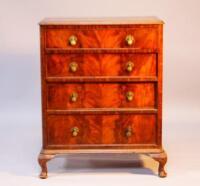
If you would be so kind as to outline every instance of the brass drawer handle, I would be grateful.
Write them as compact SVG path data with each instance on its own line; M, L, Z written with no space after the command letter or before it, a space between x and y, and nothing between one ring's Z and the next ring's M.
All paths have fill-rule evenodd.
M78 40L76 36L72 35L69 37L69 43L71 46L75 46L76 45Z
M74 137L76 137L77 136L79 132L79 128L77 127L73 127L71 130L73 138Z
M135 42L135 40L133 36L131 35L127 35L125 39L127 45L130 46L134 44Z
M134 67L134 63L132 61L128 61L126 64L126 71L128 72L132 72Z
M76 102L78 99L78 94L75 92L73 92L70 97L71 102Z
M78 68L78 64L75 62L71 62L69 65L70 71L72 72L76 72Z
M134 97L134 93L132 91L128 91L126 94L126 97L127 101L132 101Z
M131 137L133 134L132 128L131 127L127 127L129 128L126 128L125 133L126 137Z

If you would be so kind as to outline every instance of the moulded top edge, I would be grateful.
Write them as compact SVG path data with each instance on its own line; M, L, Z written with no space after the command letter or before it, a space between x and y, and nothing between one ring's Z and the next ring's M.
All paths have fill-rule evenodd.
M164 22L160 19L156 17L115 17L111 18L46 18L39 22L40 25L120 25L139 24L164 24Z

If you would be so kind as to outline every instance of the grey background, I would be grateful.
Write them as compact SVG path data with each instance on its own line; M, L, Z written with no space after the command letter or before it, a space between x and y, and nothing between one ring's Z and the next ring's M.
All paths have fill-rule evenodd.
M103 185L140 184L150 184L154 185L177 184L188 185L191 181L200 183L200 147L199 143L200 139L199 133L200 129L200 23L200 10L199 12L200 1L196 0L122 0L100 0L96 1L92 0L70 0L0 0L0 178L2 185L36 185L46 185L68 184L79 185ZM130 156L121 159L121 156L92 157L80 156L56 159L49 163L50 177L47 181L39 180L37 176L40 170L37 161L37 156L40 150L41 146L40 70L39 57L39 31L38 22L45 17L103 17L136 16L150 16L155 15L161 18L165 21L164 36L164 92L163 115L163 140L164 146L169 156L167 167L169 175L167 179L158 179L154 174L156 170L155 164L149 159L144 159L147 169L133 167L134 157Z

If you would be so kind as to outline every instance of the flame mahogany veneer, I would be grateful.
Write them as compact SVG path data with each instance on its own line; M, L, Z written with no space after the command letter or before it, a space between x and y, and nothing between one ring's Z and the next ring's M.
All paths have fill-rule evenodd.
M141 18L125 18L93 20L61 19L46 19L40 22L41 56L42 107L43 139L43 145L38 160L42 170L39 178L47 178L47 162L56 156L61 154L74 153L135 153L148 155L159 163L158 173L160 177L165 177L166 173L164 169L167 160L167 156L162 146L162 61L163 21L153 17Z

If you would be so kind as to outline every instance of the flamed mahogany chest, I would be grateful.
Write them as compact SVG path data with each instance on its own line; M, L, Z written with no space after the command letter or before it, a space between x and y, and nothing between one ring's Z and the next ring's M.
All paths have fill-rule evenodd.
M42 178L47 178L47 162L56 156L61 154L74 153L135 153L148 155L159 163L158 173L160 177L165 177L166 173L164 169L167 159L166 154L162 146L162 63L163 22L157 18L151 17L141 18L137 17L135 18L95 19L45 19L40 22L41 58L42 105L43 146L40 154L38 160L42 170L40 176Z

